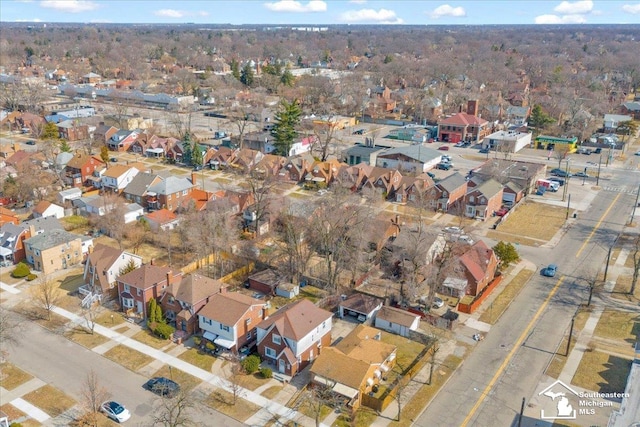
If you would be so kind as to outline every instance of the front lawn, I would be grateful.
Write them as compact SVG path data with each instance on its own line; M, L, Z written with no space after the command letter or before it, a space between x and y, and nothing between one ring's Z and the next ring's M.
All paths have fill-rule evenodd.
M261 407L245 399L238 397L235 404L233 404L233 395L226 391L219 389L210 394L204 402L206 405L215 410L223 413L241 422L245 421L261 409Z
M165 340L160 338L156 336L147 329L144 329L133 336L132 339L136 340L140 342L156 349L161 349L169 345L174 345L171 340Z
M632 361L627 359L622 358L597 351L587 351L584 352L578 368L572 380L572 384L592 391L596 391L604 393L611 392L620 392L624 390L632 363Z
M21 385L31 380L34 377L23 371L17 367L7 362L5 362L0 364L0 386L7 390L12 390Z
M182 360L209 372L210 372L215 359L214 357L208 354L202 352L195 348L190 348L190 349L182 353L177 357Z
M116 346L104 353L104 356L125 367L135 372L153 361L153 358L137 351L120 344Z
M636 313L621 312L613 310L606 309L602 314L593 334L597 336L621 341L629 343L635 343L640 330L640 314Z
M201 380L183 371L176 368L171 367L168 365L163 365L160 369L153 374L152 377L164 377L169 378L176 382L180 385L182 390L187 391L192 389L201 383Z
M52 386L47 384L21 397L26 401L41 409L53 418L54 418L65 412L76 404L75 400L74 400L61 391Z
M551 239L565 222L566 210L564 207L559 207L543 203L525 202L510 214L497 230L500 233L516 236L521 236L532 239L547 241Z

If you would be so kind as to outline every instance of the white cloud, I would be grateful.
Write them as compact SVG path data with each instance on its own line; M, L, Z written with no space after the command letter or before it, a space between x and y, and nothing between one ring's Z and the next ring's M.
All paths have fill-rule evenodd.
M588 13L592 11L594 6L593 1L589 0L585 0L583 1L574 1L576 2L563 1L557 6L554 9L554 11L562 15L573 15L584 14Z
M624 11L631 14L640 14L640 3L636 3L638 4L626 4L622 6L623 11Z
M541 15L536 17L534 22L537 24L579 24L586 23L586 18L582 15L578 15L576 14L559 16L557 15L548 14L546 15Z
M349 0L349 3L358 4L363 4L367 2L367 0Z
M32 19L17 19L16 22L33 22L38 23L43 21L39 18L34 18Z
M181 18L185 16L187 14L183 11L171 9L162 9L160 10L154 11L153 14L157 16L169 18Z
M98 4L90 1L82 0L46 0L40 2L40 6L47 8L54 9L65 12L72 13L77 13L89 11L94 10L98 8Z
M447 4L439 6L429 13L429 16L434 19L438 19L445 16L458 17L466 17L466 10L462 7L454 7Z
M381 9L377 10L371 9L361 9L359 10L355 10L343 12L340 16L341 21L349 23L362 22L372 22L382 24L401 24L404 22L401 18L397 17L395 11L386 9Z
M317 12L325 12L327 9L327 4L325 1L315 0L310 1L305 4L294 0L282 0L272 3L265 3L264 6L268 9L275 12L290 12L294 13Z

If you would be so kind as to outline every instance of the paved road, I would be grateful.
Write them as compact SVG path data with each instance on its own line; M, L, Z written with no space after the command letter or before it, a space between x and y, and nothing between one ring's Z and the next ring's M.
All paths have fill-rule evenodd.
M112 398L124 404L132 413L132 419L126 424L134 426L151 426L153 412L158 403L158 398L141 387L148 379L131 371L112 361L60 336L40 327L32 322L22 322L20 345L9 350L8 360L13 364L70 395L78 402L82 402L82 387L87 374L92 368L98 376L100 384L108 390ZM193 418L202 425L209 425L235 427L244 425L215 411L199 406Z
M608 191L600 191L588 210L583 213L554 249L527 248L527 257L541 267L551 262L559 265L559 275L553 280L536 274L484 340L466 360L447 385L415 423L416 426L483 426L492 425L509 426L514 424L523 397L528 399L539 391L537 387L544 370L567 329L578 304L586 300L587 291L583 278L589 271L602 265L608 248L628 220L635 197L631 194ZM614 185L636 188L640 180L640 174L616 171L611 180Z

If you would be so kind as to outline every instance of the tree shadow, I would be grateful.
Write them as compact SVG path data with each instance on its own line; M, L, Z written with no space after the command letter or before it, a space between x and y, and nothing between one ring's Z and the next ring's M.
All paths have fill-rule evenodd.
M624 392L628 376L633 362L630 360L615 356L609 356L607 362L603 364L604 370L599 373L604 381L598 383L599 389L598 391L602 393Z

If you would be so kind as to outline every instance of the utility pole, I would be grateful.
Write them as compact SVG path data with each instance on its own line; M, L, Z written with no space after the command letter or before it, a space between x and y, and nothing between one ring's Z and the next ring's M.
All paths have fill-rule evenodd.
M571 194L569 194L568 197L568 201L566 211L566 215L565 219L567 219L569 218L570 206Z
M525 403L525 399L523 396L522 400L521 407L518 420L518 427L521 427L522 420L523 416L523 414Z
M599 186L599 182L601 166L602 154L600 154L598 165L598 168L596 182L596 186Z
M568 357L569 353L570 346L572 338L573 331L575 319L575 313L571 320L571 324L569 334L565 356Z
M563 187L563 194L562 201L564 202L566 199L570 178L569 173L569 163L570 159L567 159L566 163L565 174L565 184Z

